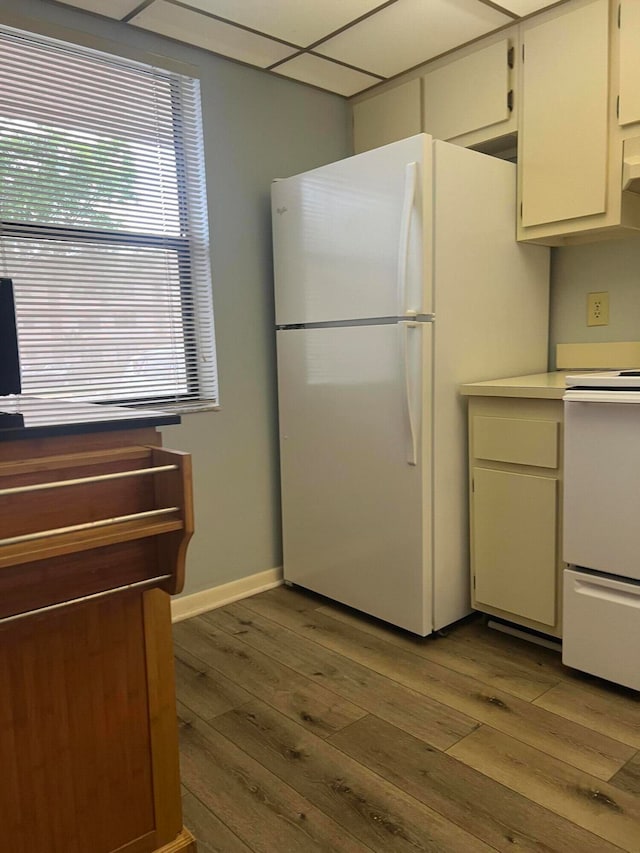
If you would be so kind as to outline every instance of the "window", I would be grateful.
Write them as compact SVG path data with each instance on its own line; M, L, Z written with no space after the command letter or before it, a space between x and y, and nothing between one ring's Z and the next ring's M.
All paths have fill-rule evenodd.
M82 398L87 401L164 407L183 404L191 409L218 402L198 81L171 72L6 28L0 28L0 274L13 279L24 395Z

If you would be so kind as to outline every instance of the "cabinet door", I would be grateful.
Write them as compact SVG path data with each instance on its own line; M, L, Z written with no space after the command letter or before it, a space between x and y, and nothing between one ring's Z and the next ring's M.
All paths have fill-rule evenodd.
M480 608L484 604L551 626L556 625L556 547L557 481L553 478L475 467L473 473L473 507L472 543L475 584L475 600Z
M424 75L423 88L424 131L442 140L449 140L467 133L505 122L510 118L508 40L504 40L449 63ZM503 132L496 126L496 136Z
M520 149L522 220L524 226L563 221L604 212L606 199L608 72L608 0L592 0L575 6L561 7L557 16L527 27L524 34L522 121Z
M353 104L354 149L356 154L401 139L421 132L420 98L420 79L415 79L366 100Z
M640 121L640 52L638 48L640 41L640 4L635 0L626 0L621 4L620 13L620 37L619 124L624 125Z

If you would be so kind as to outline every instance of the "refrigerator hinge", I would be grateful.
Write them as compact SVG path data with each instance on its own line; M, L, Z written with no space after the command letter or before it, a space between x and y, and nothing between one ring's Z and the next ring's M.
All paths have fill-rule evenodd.
M616 101L616 117L619 118L620 114L620 95L618 95Z
M511 70L514 66L514 47L512 46L508 48L507 56L507 60L508 66Z
M525 46L523 43L522 48L522 61L524 64L525 56Z
M514 93L512 88L508 93L507 96L507 103L508 111L511 112L513 111L513 107Z
M476 588L476 578L475 573L472 578L473 582L473 589L475 592Z

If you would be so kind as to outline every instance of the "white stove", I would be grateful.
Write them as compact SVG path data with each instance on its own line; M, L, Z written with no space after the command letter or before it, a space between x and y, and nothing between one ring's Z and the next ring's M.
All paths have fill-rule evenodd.
M631 370L616 370L570 375L566 377L565 382L567 389L563 398L564 402L640 403L640 368Z
M563 661L568 665L640 691L640 549L637 534L640 497L640 370L620 370L566 376L567 391L564 396L564 525L563 558L570 565L564 572L563 635Z

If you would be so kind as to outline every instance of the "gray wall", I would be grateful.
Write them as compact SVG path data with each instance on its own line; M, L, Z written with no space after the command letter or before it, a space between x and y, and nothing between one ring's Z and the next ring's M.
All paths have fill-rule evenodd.
M552 249L550 336L550 367L555 368L555 347L556 343L579 342L632 341L640 340L640 236L621 240L615 240L571 247ZM595 291L607 291L609 295L610 321L608 326L590 327L586 326L587 294Z
M41 32L61 26L75 30L80 41L87 32L115 42L129 57L150 52L196 66L201 81L212 250L213 292L222 411L183 416L182 425L164 429L164 445L192 453L195 477L196 532L189 550L185 593L195 592L281 565L277 440L277 418L270 231L269 190L272 178L288 176L346 156L351 152L348 108L345 100L121 24L38 0L0 1L0 23L16 24L16 15L35 20Z

